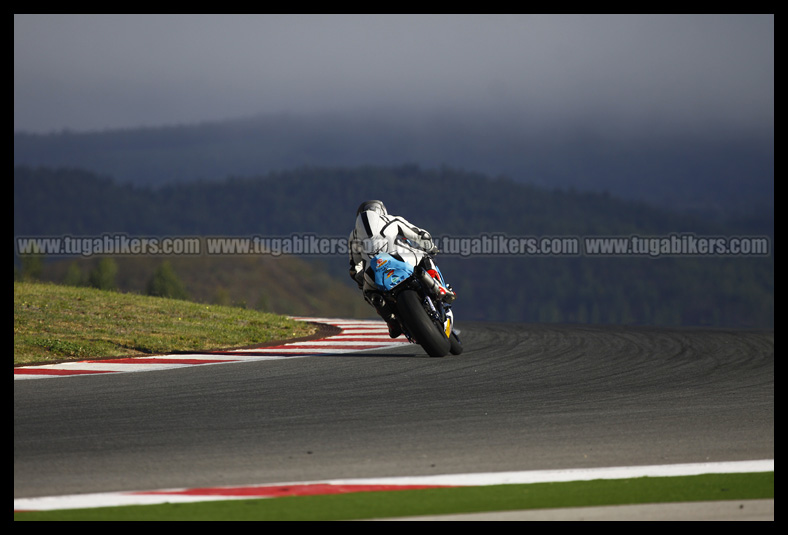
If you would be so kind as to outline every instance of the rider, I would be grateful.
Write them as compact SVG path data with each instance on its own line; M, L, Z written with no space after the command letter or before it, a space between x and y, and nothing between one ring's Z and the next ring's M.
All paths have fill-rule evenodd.
M374 273L367 273L370 258L379 252L386 252L397 258L397 249L395 241L398 237L410 240L428 253L420 263L421 267L437 281L444 301L451 302L456 296L450 286L443 284L433 262L430 257L438 252L429 232L413 225L400 216L389 215L382 201L370 200L363 203L357 208L355 226L349 237L349 274L363 292L365 298L375 309L388 325L390 337L395 338L401 334L401 329L394 316L394 311L391 304L385 302L374 285Z

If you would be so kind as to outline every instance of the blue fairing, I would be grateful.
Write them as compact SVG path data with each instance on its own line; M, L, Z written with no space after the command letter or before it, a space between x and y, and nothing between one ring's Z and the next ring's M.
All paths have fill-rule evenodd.
M385 291L389 291L413 274L413 266L405 262L398 260L386 253L381 253L371 259L370 264L375 274L375 283L378 288Z

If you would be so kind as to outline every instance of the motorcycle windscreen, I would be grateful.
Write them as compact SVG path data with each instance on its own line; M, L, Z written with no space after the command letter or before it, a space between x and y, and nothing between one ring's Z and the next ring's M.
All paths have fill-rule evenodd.
M385 291L389 291L408 278L413 274L413 268L410 264L398 260L386 253L381 253L371 259L370 264L375 274L374 278L376 286L380 289Z

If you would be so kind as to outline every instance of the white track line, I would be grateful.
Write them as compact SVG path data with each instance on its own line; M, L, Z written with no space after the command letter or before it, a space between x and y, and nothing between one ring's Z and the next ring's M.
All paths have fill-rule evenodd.
M277 483L236 487L219 487L212 489L168 489L152 491L118 492L38 497L14 499L14 511L36 511L132 505L148 505L152 504L259 498L264 497L266 489L301 487L316 485L346 487L346 491L353 491L352 486L359 486L359 492L370 486L402 487L415 486L479 486L509 484L529 484L533 483L583 481L605 479L624 479L642 477L664 477L727 473L753 473L774 471L774 459L733 462L695 463L686 464L529 471L469 474L454 474L423 476L351 479ZM256 487L261 491L257 497L249 491ZM195 494L187 494L191 490L199 491ZM237 494L233 494L234 489L238 490ZM200 490L207 491L199 495Z

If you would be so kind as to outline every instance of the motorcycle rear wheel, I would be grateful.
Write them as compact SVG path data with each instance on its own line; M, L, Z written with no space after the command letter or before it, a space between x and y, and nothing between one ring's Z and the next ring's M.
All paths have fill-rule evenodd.
M412 290L403 290L398 297L397 304L399 316L412 336L422 347L430 357L440 358L446 356L450 349L450 343L441 327L435 324L426 312L418 294Z

